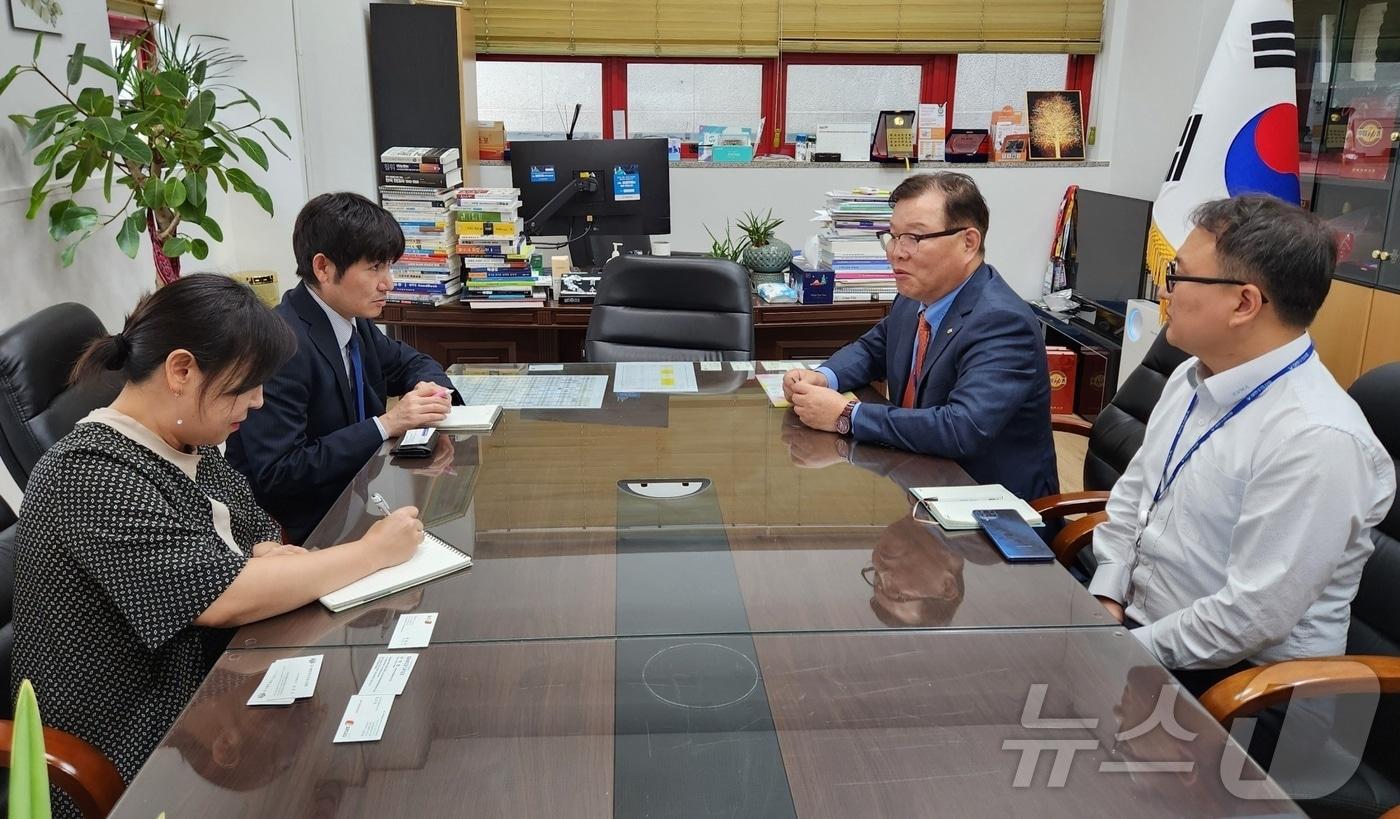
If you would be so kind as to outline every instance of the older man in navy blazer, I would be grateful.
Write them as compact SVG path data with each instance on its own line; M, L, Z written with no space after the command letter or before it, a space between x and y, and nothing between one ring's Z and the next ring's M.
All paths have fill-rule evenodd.
M1049 409L1050 388L1043 340L1031 310L984 259L984 241L989 221L988 207L972 179L964 174L941 173L910 176L893 191L891 230L880 235L893 268L899 295L886 318L860 338L814 370L793 370L784 375L784 390L801 421L812 428L852 435L856 440L954 459L978 482L1002 484L1021 498L1034 498L1059 491ZM891 405L849 401L840 393L881 379L887 383Z
M387 210L354 193L331 193L316 197L303 208L294 226L293 243L301 283L286 294L276 310L296 335L298 349L291 360L264 385L264 406L250 415L228 442L228 459L247 477L259 503L282 524L289 542L299 543L312 531L358 471L386 440L418 427L432 426L444 419L455 395L441 365L400 341L390 339L370 322L382 312L392 281L389 266L401 256L405 245L402 230ZM393 409L385 409L390 395L402 396Z

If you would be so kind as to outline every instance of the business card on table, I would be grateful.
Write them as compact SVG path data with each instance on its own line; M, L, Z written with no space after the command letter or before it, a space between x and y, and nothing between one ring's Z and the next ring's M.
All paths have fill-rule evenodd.
M702 371L721 371L723 368L723 362L719 361L700 361L700 367Z
M388 649L421 648L429 646L433 630L438 614L435 612L405 614L401 615L397 623L388 645Z
M755 368L754 366L754 362L748 361L737 361L733 362L730 362L731 369L735 371L742 371L753 372Z
M528 368L528 372L558 372L563 371L565 365L561 364L530 364Z
M368 673L359 693L361 696L374 695L385 695L396 696L402 694L416 662L418 654L379 654Z
M298 699L311 697L314 693L324 655L313 655L305 657L290 658L274 661L268 668L261 682L248 701L249 706L270 705L287 705Z
M395 697L391 695L353 695L350 699L338 726L333 743L377 741L382 737Z

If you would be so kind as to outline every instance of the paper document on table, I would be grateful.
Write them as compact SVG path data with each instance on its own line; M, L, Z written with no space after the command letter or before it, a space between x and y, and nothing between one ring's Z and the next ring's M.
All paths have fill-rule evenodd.
M613 391L617 393L693 393L698 392L694 366L691 362L622 362L615 365Z
M757 374L757 379L767 395L773 407L784 408L791 406L784 396L783 385L783 380L785 373L777 372L770 372ZM857 400L856 396L852 391L842 394L850 400Z
M503 375L499 376L451 375L452 384L467 405L497 404L506 409L596 409L601 407L608 380L607 375Z

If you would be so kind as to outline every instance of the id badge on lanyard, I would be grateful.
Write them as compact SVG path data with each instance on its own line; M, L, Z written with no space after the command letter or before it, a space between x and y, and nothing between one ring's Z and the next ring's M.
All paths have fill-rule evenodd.
M1182 469L1201 446L1216 432L1246 407L1255 401L1277 380L1303 364L1314 354L1315 346L1310 342L1308 348L1295 359L1254 388L1209 428L1185 453L1173 470L1171 466L1172 459L1188 421L1197 405L1199 396L1193 395L1171 444L1162 469L1162 475L1150 504L1138 512L1138 532L1134 544L1134 569L1140 556L1142 540L1158 505L1175 482ZM1130 572L1128 596L1130 600L1133 592Z

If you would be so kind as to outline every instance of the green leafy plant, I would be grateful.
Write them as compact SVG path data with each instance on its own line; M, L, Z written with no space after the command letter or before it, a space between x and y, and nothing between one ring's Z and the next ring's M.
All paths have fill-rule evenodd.
M747 238L748 244L754 247L761 247L772 241L777 227L783 223L783 219L772 217L771 208L762 218L752 212L746 211L743 218L737 223L737 227L744 233Z
M726 259L737 263L742 259L744 252L750 245L748 238L732 238L730 234L730 224L727 219L722 240L718 237L705 225L705 229L712 241L710 255L716 258Z
M14 709L12 741L10 755L8 801L10 815L18 817L50 817L51 808L43 729L34 688L27 678L21 682Z
M127 39L114 64L86 53L85 43L78 43L68 59L65 76L56 81L37 65L44 35L36 38L31 62L13 66L0 79L0 95L21 75L33 74L47 84L61 101L27 115L10 115L24 134L24 148L43 171L31 190L27 218L35 219L49 198L48 221L51 238L64 244L59 257L64 267L71 265L78 246L98 229L119 221L115 242L128 257L136 258L142 230L151 236L155 266L162 284L178 279L180 257L187 253L198 259L207 258L209 242L187 232L192 225L211 241L223 241L222 229L207 212L210 177L223 189L250 195L270 216L273 212L272 197L236 164L243 158L266 170L270 165L262 142L287 157L268 132L272 126L291 138L283 120L263 114L259 103L243 90L221 82L243 58L218 43L224 39L203 34L181 38L180 29L153 28L147 37ZM105 214L72 198L100 178L104 200L112 204L114 186L124 188L115 211ZM90 70L115 82L115 90L100 84L77 87ZM141 51L154 45L154 64L147 65ZM243 113L243 105L249 113L234 125L226 119Z

